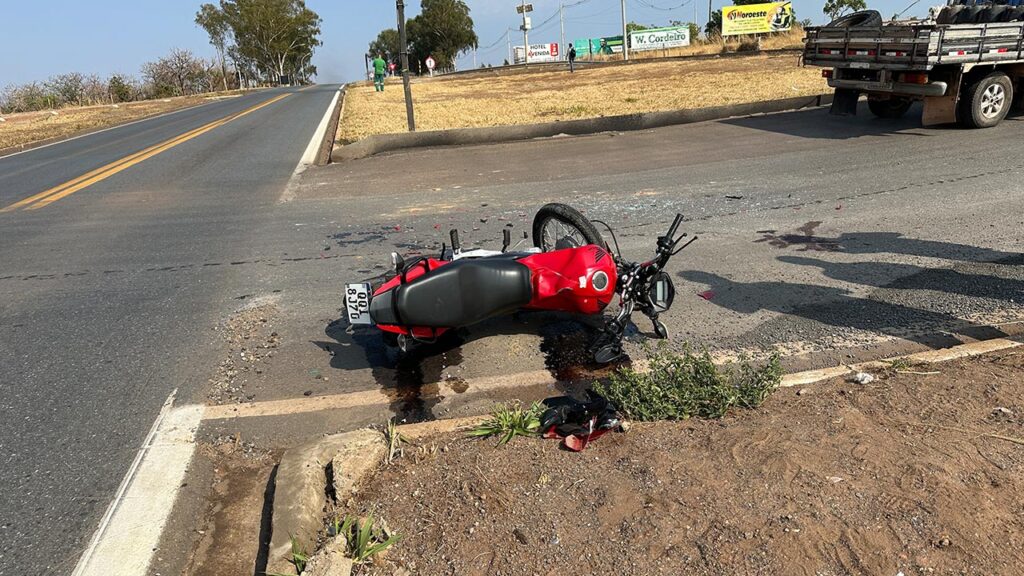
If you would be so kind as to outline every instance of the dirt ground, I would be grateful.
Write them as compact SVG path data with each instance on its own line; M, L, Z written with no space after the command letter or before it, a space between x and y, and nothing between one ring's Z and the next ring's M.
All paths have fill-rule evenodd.
M231 97L242 93L239 91L125 103L112 105L93 106L3 115L4 122L0 122L0 151L12 147L25 145L53 138L64 138L73 136L79 133L103 128L204 103L214 98Z
M514 575L603 574L796 574L808 575L1019 574L1024 561L1024 443L1024 353L1017 349L968 360L903 368L920 374L890 372L865 385L837 380L803 389L780 389L758 411L734 411L723 420L635 425L629 432L605 436L579 455L558 449L556 441L518 438L505 448L455 435L435 437L436 455L420 462L407 457L380 471L362 490L363 510L382 518L404 538L381 562L361 568L364 574L392 574L403 568L414 574L491 574Z
M677 109L690 109L820 94L829 91L817 68L801 68L795 54L776 54L716 59L653 61L621 66L580 69L573 75L562 69L491 77L472 76L415 80L412 88L418 130L427 130L524 124ZM387 80L385 91L378 94L369 83L347 90L344 113L338 132L338 143L348 143L376 134L406 131L406 117L400 77Z

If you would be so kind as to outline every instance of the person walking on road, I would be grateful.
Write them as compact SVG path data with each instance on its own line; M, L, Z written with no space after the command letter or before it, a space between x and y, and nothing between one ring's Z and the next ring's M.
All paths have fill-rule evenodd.
M373 61L374 73L374 79L375 91L380 92L384 92L384 86L385 72L387 64L379 53Z
M576 59L577 54L573 44L570 43L568 47L568 61L569 65L570 73L574 73L574 63Z

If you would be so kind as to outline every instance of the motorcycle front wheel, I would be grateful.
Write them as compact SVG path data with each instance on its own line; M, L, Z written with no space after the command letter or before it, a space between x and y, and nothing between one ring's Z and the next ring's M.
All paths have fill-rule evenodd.
M606 244L597 228L582 214L577 210L568 205L557 203L549 203L540 209L534 219L532 228L534 245L544 252L582 246L592 244L607 248Z

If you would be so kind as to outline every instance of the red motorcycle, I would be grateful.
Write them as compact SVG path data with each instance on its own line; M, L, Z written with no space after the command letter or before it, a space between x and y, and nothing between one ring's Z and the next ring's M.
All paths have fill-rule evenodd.
M395 275L373 291L369 283L345 284L346 315L351 325L377 325L389 343L405 350L414 342L432 342L447 331L520 310L547 310L589 315L601 314L617 294L620 309L615 317L608 320L589 349L598 363L608 363L623 357L622 337L634 309L650 317L657 337L668 338L668 328L657 318L672 305L675 292L671 277L663 271L670 258L694 241L696 237L679 246L686 234L675 237L683 216L677 214L666 235L658 238L655 259L639 264L622 260L613 229L601 221L611 234L617 254L613 255L595 225L571 206L554 203L541 207L533 222L533 248L523 251L510 251L511 233L506 227L502 251L461 250L457 229L450 232L451 247L443 246L439 258L418 257L409 261L392 252Z

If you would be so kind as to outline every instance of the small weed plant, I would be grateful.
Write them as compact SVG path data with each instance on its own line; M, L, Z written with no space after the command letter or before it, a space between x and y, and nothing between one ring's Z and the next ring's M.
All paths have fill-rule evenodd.
M499 446L507 443L517 436L532 436L538 433L540 426L540 418L544 411L544 406L538 403L533 403L529 408L513 404L498 405L492 412L490 418L471 430L468 434L473 437L497 437Z
M402 456L404 451L402 447L407 441L398 430L396 422L392 419L388 421L385 431L385 436L388 448L388 452L385 460L387 464L391 464L393 461Z
M744 360L722 367L716 366L707 352L694 353L687 347L682 354L674 354L661 349L647 351L651 369L644 374L629 368L618 369L607 381L595 383L594 389L613 403L629 418L640 421L679 420L692 417L709 418L721 418L732 407L757 408L778 386L783 376L778 356L774 355L762 366L755 366Z
M295 568L296 574L300 574L304 571L309 560L309 555L305 548L301 545L296 537L291 536L291 549L289 561ZM286 574L268 572L265 576L290 576Z
M355 563L364 563L399 541L401 536L397 534L388 534L385 530L374 527L375 522L372 516L361 519L353 516L347 516L342 520L335 518L330 528L334 535L339 535L345 537L347 542L347 554Z

